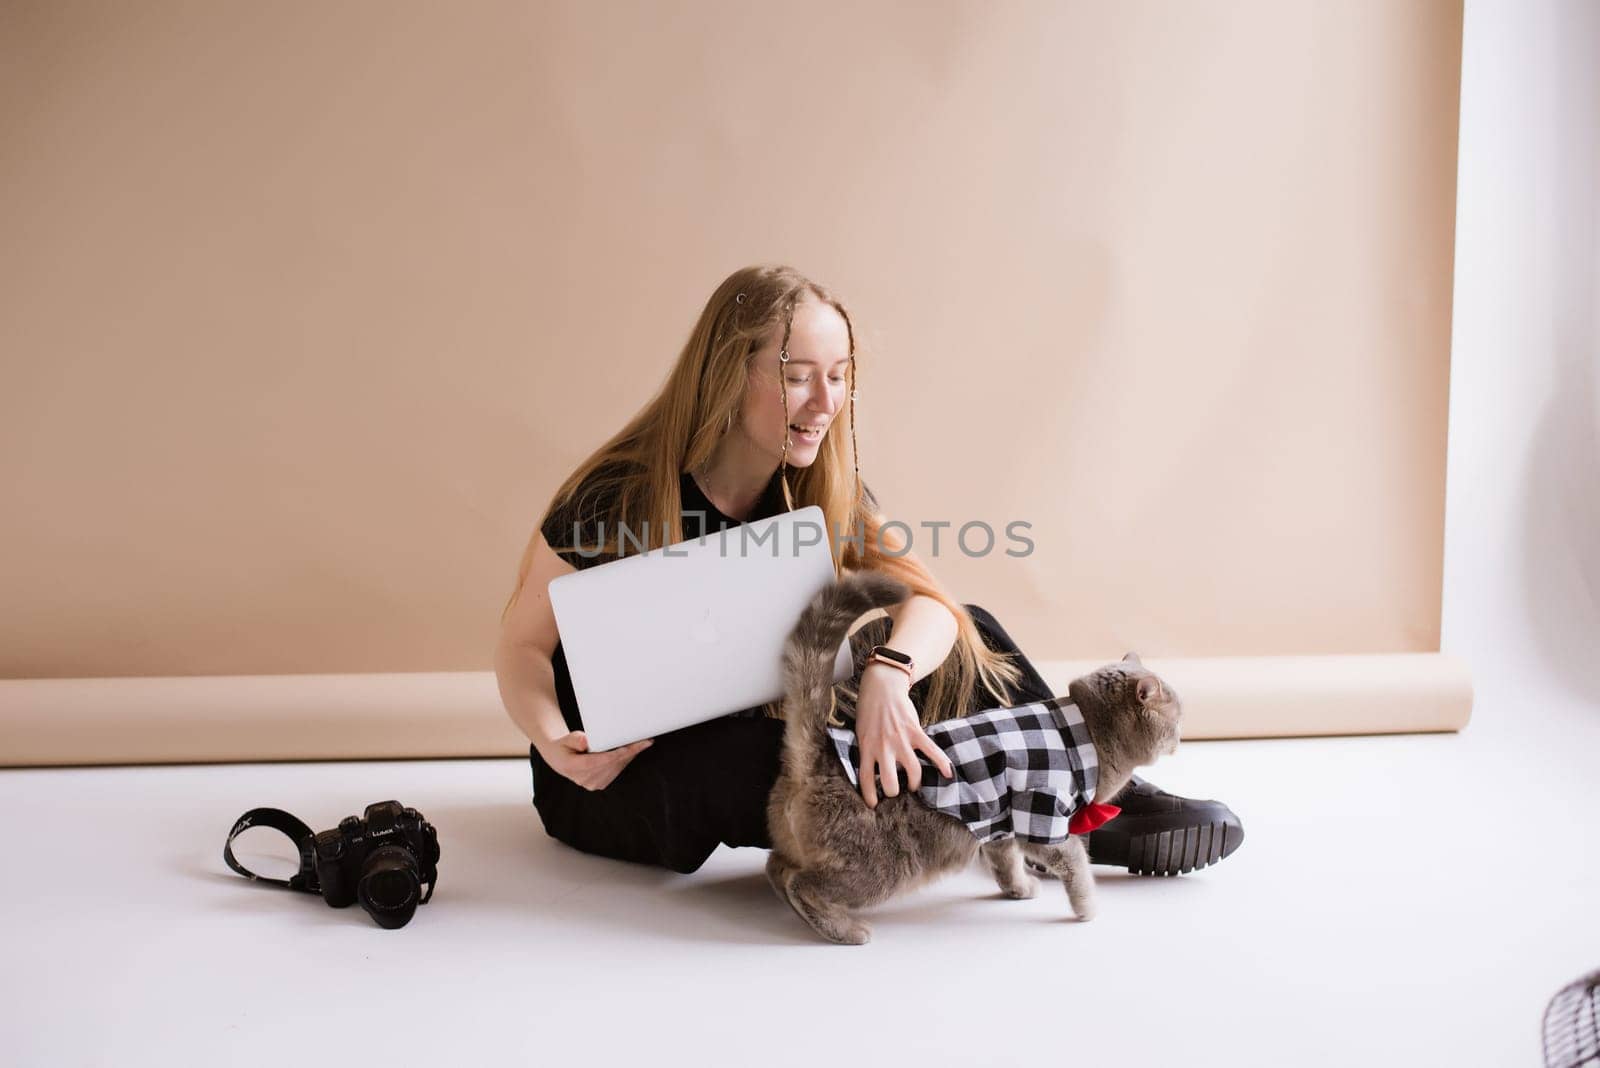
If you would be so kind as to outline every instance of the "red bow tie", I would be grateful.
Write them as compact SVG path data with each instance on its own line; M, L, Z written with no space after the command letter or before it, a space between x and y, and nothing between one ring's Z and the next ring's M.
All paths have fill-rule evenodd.
M1069 833L1077 835L1085 834L1099 827L1119 814L1121 810L1119 806L1104 803L1090 802L1081 807L1069 818Z

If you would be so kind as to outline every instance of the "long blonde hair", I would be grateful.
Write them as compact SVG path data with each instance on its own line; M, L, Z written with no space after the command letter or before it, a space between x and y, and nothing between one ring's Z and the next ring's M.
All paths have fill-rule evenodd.
M857 382L855 331L846 307L829 291L788 266L761 265L737 269L712 292L663 387L628 423L584 460L556 491L543 518L568 505L596 505L586 512L615 534L604 547L617 557L627 554L621 529L670 532L661 545L682 541L680 480L682 473L707 462L744 396L750 360L780 324L785 351L796 304L811 299L832 307L845 319L851 348L848 371L849 443L839 434L825 435L813 464L790 471L785 447L780 476L787 509L818 505L823 511L836 573L869 569L885 572L944 605L957 618L958 632L951 654L929 677L920 720L925 724L963 714L979 680L1001 705L1011 703L1005 688L1018 686L1022 674L1008 653L989 650L966 608L953 598L923 565L904 552L908 545L893 527L883 530L885 518L861 484L855 439L854 404ZM515 587L502 613L502 623L519 595L531 566L537 532L522 555ZM551 547L559 551L579 548L564 543ZM779 387L787 410L787 390L780 380ZM585 500L572 500L582 486ZM776 716L777 701L766 710Z

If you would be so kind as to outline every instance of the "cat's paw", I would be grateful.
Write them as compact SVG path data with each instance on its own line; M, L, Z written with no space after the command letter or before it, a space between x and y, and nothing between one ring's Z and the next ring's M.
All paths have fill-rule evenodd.
M1093 898L1084 898L1070 901L1073 912L1079 922L1087 922L1093 919L1097 913L1097 904Z
M871 936L871 929L869 925L858 920L821 924L813 925L818 933L835 944L848 945L859 945L869 943Z
M1036 896L1040 884L1038 879L1029 874L1025 874L1020 878L1001 885L1001 890L1006 897L1015 900L1030 899Z

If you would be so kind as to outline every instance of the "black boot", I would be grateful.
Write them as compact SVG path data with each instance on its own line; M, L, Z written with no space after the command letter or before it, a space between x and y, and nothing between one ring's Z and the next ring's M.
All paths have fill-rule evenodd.
M1090 863L1119 866L1140 875L1177 875L1213 864L1234 853L1244 839L1241 821L1226 804L1213 800L1195 800L1174 795L1135 775L1111 801L1123 810L1118 815L1088 835L1087 846Z

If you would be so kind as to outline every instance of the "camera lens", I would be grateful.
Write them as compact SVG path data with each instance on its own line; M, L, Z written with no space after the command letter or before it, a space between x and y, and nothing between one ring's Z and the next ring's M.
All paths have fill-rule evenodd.
M366 858L358 886L358 899L375 921L383 928L399 928L410 920L417 906L420 883L415 859L408 849L398 846L385 846L371 852Z

